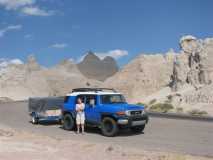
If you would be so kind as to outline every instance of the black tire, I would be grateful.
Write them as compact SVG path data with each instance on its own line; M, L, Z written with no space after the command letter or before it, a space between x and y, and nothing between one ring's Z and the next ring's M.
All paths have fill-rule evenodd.
M73 118L70 114L65 114L63 117L63 128L66 130L73 130L75 126L75 122Z
M39 122L39 118L37 118L37 117L33 115L31 118L33 118L31 120L32 124L38 124Z
M144 128L145 130L145 125L143 125L139 126L131 127L131 130L136 133L140 133L143 132Z
M117 123L113 118L109 117L105 117L104 119L103 117L101 128L102 133L104 136L111 137L116 136L118 132L118 127Z

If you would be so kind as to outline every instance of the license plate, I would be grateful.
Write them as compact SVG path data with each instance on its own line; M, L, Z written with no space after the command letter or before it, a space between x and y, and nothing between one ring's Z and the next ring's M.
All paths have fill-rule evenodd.
M143 125L146 123L146 120L143 120L139 121L134 121L132 122L132 126L136 126Z
M61 110L47 110L46 112L46 116L60 116L61 114Z

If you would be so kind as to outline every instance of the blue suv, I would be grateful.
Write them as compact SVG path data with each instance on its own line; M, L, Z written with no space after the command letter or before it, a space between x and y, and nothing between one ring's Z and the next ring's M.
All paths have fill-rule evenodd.
M101 129L103 135L111 137L116 135L120 129L125 128L129 128L135 132L142 132L144 129L148 121L148 116L144 110L144 106L132 105L127 103L123 95L117 92L113 89L103 88L76 88L78 89L73 89L72 93L68 94L65 99L62 111L62 122L64 130L73 130L75 127L75 118L76 116L75 105L78 98L81 98L85 105L85 113L86 119L85 123L88 125L98 127Z

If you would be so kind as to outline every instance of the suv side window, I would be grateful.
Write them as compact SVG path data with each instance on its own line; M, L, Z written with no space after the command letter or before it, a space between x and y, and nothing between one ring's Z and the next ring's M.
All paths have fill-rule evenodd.
M90 101L93 100L94 100L94 104L96 105L96 95L85 95L86 99L86 103L84 104L90 105Z

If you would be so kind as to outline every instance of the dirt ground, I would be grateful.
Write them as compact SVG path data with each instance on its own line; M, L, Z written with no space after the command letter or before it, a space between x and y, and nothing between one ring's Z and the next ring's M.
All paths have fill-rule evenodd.
M180 155L172 153L154 152L146 151L138 149L124 148L117 146L113 145L99 144L91 143L87 142L56 139L35 134L25 132L17 131L6 126L0 124L0 160L44 160L42 159L51 160L66 160L71 159L86 160L121 160L209 160L213 158L209 157L196 157L188 155ZM83 134L78 136L84 136Z

